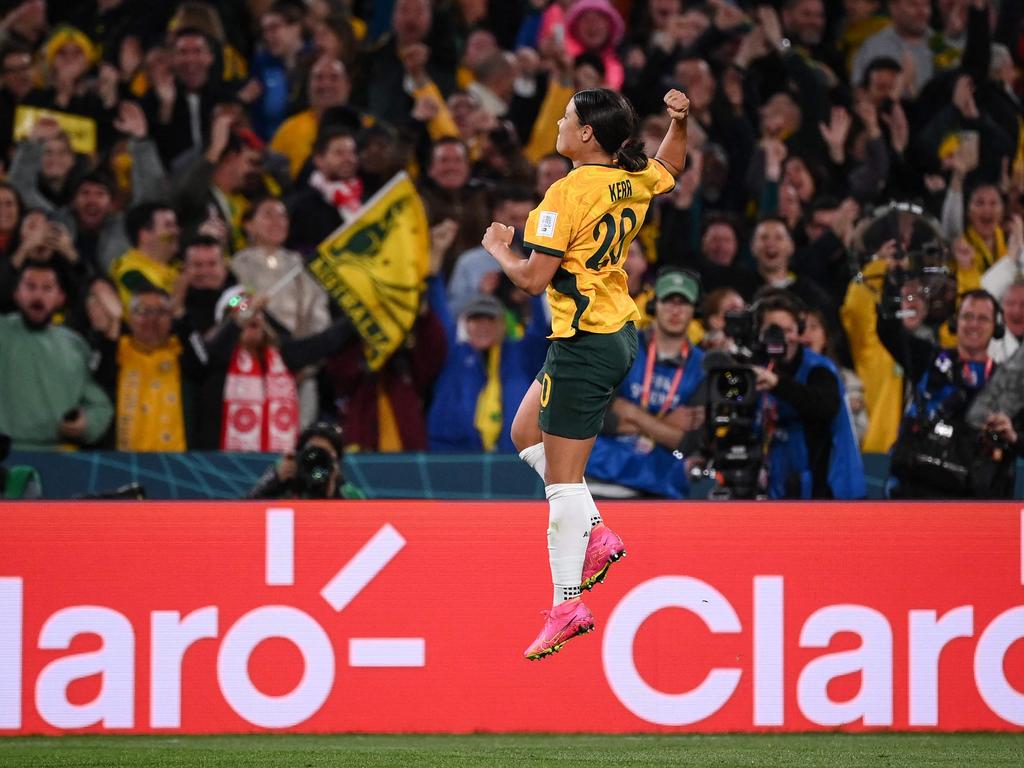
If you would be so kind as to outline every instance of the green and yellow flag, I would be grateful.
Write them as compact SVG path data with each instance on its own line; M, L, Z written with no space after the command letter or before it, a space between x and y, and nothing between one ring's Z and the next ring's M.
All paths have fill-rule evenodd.
M362 337L370 370L379 370L401 344L415 322L428 266L430 240L426 214L417 191L406 173L400 172L372 197L352 218L320 244L316 258L308 265L312 273L350 318Z
M77 153L91 155L97 151L97 125L94 119L61 111L21 105L16 108L13 123L13 139L18 141L28 136L39 119L46 117L54 119L68 137L72 150Z

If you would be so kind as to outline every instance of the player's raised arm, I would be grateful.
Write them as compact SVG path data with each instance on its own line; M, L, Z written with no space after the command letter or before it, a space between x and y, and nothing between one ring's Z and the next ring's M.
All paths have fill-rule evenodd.
M689 99L685 94L674 89L667 92L664 98L667 112L672 119L668 130L656 154L656 159L664 164L674 176L678 176L684 167L687 145L687 122L689 107Z
M513 232L513 228L494 221L487 229L482 241L483 248L494 257L514 285L532 295L537 295L543 292L556 272L562 260L534 252L529 259L522 259L510 249Z

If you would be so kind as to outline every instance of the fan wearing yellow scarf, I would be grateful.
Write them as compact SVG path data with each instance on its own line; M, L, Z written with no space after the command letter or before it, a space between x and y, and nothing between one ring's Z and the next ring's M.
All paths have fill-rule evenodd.
M447 305L444 286L440 277L432 276L428 281L428 296L431 307L445 327L448 340L448 351L444 367L437 381L427 421L429 446L431 451L512 453L514 449L510 435L510 426L520 401L532 382L536 368L543 360L546 350L548 325L542 296L533 300L533 316L521 338L511 338L507 332L504 305L495 296L478 293L458 308L458 321L452 318Z
M1000 191L994 185L983 184L974 188L969 197L966 209L966 227L963 233L963 238L973 251L973 257L970 266L958 263L957 274L957 288L959 294L981 287L981 275L1006 254L1007 250L1005 233L1001 225L1004 217L1005 207Z

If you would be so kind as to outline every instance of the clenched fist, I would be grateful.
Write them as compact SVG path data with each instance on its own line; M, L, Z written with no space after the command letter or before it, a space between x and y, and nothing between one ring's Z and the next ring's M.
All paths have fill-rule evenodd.
M487 251L493 255L495 250L503 246L508 247L511 243L514 232L512 227L493 221L486 231L482 241L482 245Z
M689 109L690 102L687 96L679 90L673 89L666 93L664 100L668 114L672 119L680 121L686 119Z

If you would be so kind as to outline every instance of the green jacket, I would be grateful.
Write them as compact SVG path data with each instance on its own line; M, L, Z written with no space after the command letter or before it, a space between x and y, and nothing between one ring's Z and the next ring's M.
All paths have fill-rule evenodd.
M88 364L90 351L84 339L76 333L62 326L52 326L39 330L28 329L19 313L0 316L0 432L11 436L13 450L56 450L67 441L59 433L58 426L69 411L81 409L85 416L87 425L84 442L90 445L105 433L113 418L113 407L103 390L93 381Z

